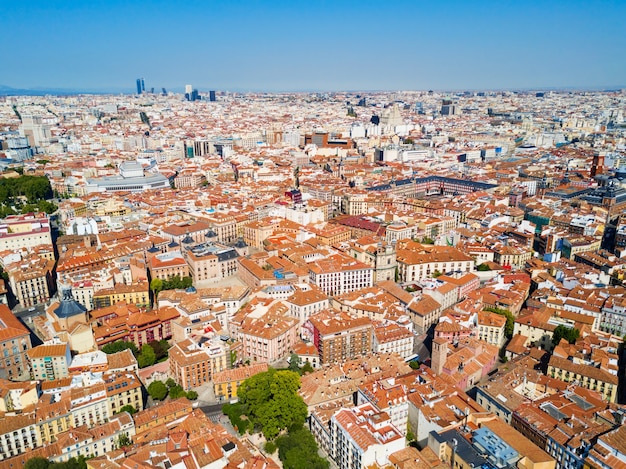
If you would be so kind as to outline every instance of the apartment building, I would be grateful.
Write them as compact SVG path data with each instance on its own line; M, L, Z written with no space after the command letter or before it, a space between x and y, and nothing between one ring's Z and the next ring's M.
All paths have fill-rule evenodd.
M11 215L7 217L0 222L0 251L10 250L15 251L25 247L30 248L42 245L47 245L52 246L52 240L49 217L41 211L40 213L31 213L19 215Z
M112 288L108 288L94 291L93 296L93 302L96 309L105 308L120 303L132 304L141 307L149 306L150 302L149 295L149 282L137 282L139 283L128 284L118 283Z
M258 363L251 365L230 369L215 373L212 380L213 382L215 396L221 401L229 400L237 396L237 390L241 383L250 377L268 370L268 363Z
M156 279L167 280L176 276L183 278L189 276L189 267L185 259L180 252L176 251L157 254L151 257L148 262L148 268L152 279Z
M581 363L575 363L565 358L552 355L548 364L547 375L553 378L562 380L566 382L575 382L581 387L599 392L603 399L612 403L616 402L618 386L619 381L617 375L600 368L594 366Z
M30 332L14 315L5 303L0 305L0 378L5 379L22 380L30 378L30 372L27 353L31 348Z
M506 341L505 331L505 327L507 319L505 316L496 314L496 313L485 311L478 312L477 320L478 338L486 342L501 348Z
M406 240L399 242L396 246L397 252L396 256L398 264L398 271L401 282L415 282L428 278L437 273L442 274L454 272L471 272L474 270L475 262L473 258L456 248L449 246L445 246L423 245L410 240Z
M5 270L9 276L9 280L11 289L20 305L24 307L29 307L46 302L50 299L54 292L54 288L53 273L55 265L55 261L37 256L30 256L22 261L5 266Z
M289 314L293 317L297 318L301 327L312 315L329 308L329 300L328 296L315 287L309 287L308 289L296 288L293 294L282 301L289 307Z
M256 298L231 318L229 323L231 336L242 344L241 353L241 358L259 362L272 362L288 355L298 340L299 320L288 315L288 307L280 301L270 299Z
M172 346L169 351L169 356L170 374L177 383L185 389L195 388L211 381L214 374L230 368L231 358L229 348L214 341L204 340L201 339L198 343L190 339L186 339Z
M156 340L169 339L172 335L172 321L179 317L180 313L173 307L164 307L148 312L144 312L127 308L118 308L113 311L107 311L107 318L98 320L98 325L93 327L96 344L98 348L102 348L106 344L120 340L132 341L139 348L143 345Z
M392 423L390 418L385 412L379 412L370 402L348 409L341 409L330 418L330 455L340 469L363 469L377 464L381 466L389 464L389 455L404 448L406 444L406 439Z
M116 371L104 373L102 378L106 387L106 394L108 401L108 409L109 415L113 415L120 411L124 406L130 405L138 411L144 410L144 406L142 392L142 384L135 372L131 371L120 372Z
M32 379L48 381L67 377L70 374L68 370L71 362L71 356L69 343L61 343L57 344L42 344L27 351L27 355L30 365Z
M331 296L338 295L366 287L372 287L374 280L374 268L353 258L340 254L336 254L309 264L309 274L310 282L315 285L325 293Z
M415 336L408 328L394 323L380 323L374 323L373 336L373 352L378 353L398 353L403 359L413 355Z
M340 363L372 353L372 342L373 330L372 321L366 317L354 319L346 313L327 310L310 317L304 328L308 333L319 354L321 364L334 363Z
M238 259L239 255L235 248L228 246L211 243L203 243L183 249L183 255L189 267L189 274L192 278L195 285L201 285L205 283L213 283L230 276L237 274L239 265Z

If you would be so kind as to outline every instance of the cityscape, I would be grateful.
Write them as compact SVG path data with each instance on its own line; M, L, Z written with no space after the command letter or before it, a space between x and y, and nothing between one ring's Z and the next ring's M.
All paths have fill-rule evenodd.
M10 7L0 22L7 36L23 38L7 50L0 100L0 469L626 469L626 64L618 59L626 40L620 27L626 7L619 2L535 4L390 2L222 2L55 3L35 1Z

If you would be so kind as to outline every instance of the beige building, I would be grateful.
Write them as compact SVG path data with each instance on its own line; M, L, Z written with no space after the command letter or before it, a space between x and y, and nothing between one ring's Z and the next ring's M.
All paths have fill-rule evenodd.
M42 245L48 245L52 246L52 240L49 219L45 213L29 214L20 215L10 215L0 222L0 251L10 250L15 251L24 248L31 248Z
M437 273L444 274L457 271L462 272L472 272L476 263L472 257L453 247L447 246L423 245L410 240L405 240L397 243L396 250L396 255L398 266L399 277L402 282L415 282L428 278Z
M590 390L599 392L604 400L615 403L617 399L618 381L618 377L605 370L589 365L579 363L575 363L567 359L552 355L548 365L547 375L553 378L559 379L566 382L577 382L579 386Z
M104 383L106 387L106 395L108 402L108 411L109 415L113 415L118 412L125 406L130 405L136 410L141 412L144 408L142 393L142 384L134 371L127 371L125 372L108 372L103 375Z
M53 380L67 377L69 373L68 369L71 362L71 357L69 343L58 343L60 344L40 345L28 351L27 354L30 364L32 378L38 380Z
M229 324L231 337L235 339L241 343L241 359L248 359L252 362L272 362L281 358L288 356L293 346L298 342L299 320L288 315L288 307L282 302L271 299L257 297L232 317Z
M363 288L372 286L374 279L374 268L366 264L348 256L341 254L336 254L309 264L309 274L310 282L315 285L325 293L332 296L341 294Z
M30 307L38 304L47 302L53 293L54 284L53 281L53 272L55 265L55 261L38 257L39 256L32 256L19 262L13 263L6 266L4 270L8 273L11 288L18 302L24 307Z
M506 338L505 333L506 317L492 312L484 311L478 312L478 322L477 327L479 335L478 338L489 343L497 346L500 348L504 345Z
M169 351L170 376L184 389L189 389L198 387L211 381L214 374L220 372L229 368L231 359L229 349L221 344L209 341L203 341L199 344L190 339L186 339L172 346Z

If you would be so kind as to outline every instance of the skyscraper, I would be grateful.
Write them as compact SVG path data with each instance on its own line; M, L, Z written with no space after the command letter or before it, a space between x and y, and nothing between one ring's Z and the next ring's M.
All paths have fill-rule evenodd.
M209 101L213 102L216 101L216 92L214 91L209 91Z
M142 93L145 92L145 85L144 80L145 79L141 78L141 89Z
M142 85L143 79L139 78L136 80L137 94L141 94L142 92Z

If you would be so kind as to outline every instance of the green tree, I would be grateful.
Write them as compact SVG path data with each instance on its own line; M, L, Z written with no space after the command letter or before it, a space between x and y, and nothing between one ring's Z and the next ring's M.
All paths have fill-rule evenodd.
M165 383L168 388L172 388L172 387L176 386L177 383L176 382L173 378L169 377L166 381Z
M479 271L490 271L491 269L488 264L482 263L476 267L476 270Z
M169 388L169 397L173 399L176 399L182 397L186 397L186 393L183 388L179 385L176 385Z
M167 340L162 340L158 341L152 341L148 344L153 348L156 358L157 362L164 358L166 358L168 355L169 344Z
M420 368L420 364L418 360L411 360L409 363L409 367L412 369L418 369Z
M155 278L151 280L150 287L153 293L155 305L157 303L158 297L159 292L163 290L163 282L160 278Z
M132 415L136 413L138 411L132 405L128 404L126 406L125 404L122 408L121 407L117 413L126 412L130 413Z
M421 241L421 244L425 244L434 245L434 240L431 238L427 237L423 237Z
M248 418L244 418L244 412L245 406L240 402L232 404L228 403L222 406L222 412L229 417L230 421L233 426L240 434L244 434L248 429L252 425Z
M196 391L192 390L188 391L187 391L186 395L187 399L191 400L195 400L198 398L198 394Z
M155 400L161 401L166 398L168 393L168 389L166 385L161 381L155 380L148 386L147 390L150 396Z
M23 467L25 469L48 469L51 464L46 458L40 457L35 457L27 460Z
M119 341L104 345L101 350L107 354L113 354L128 349L130 349L135 356L139 355L138 354L138 350L136 346L133 342L119 340Z
M307 415L307 406L297 392L300 386L300 374L287 370L278 371L271 369L266 372L255 375L245 380L238 389L238 396L242 404L246 406L246 414L251 421L255 428L259 428L267 439L274 439L282 430L295 426L302 426Z
M314 369L310 362L307 359L300 369L300 374L303 375L310 373L314 371Z
M295 353L291 353L290 358L288 369L294 372L299 372L300 369L299 364L299 360L300 360L299 356Z
M156 361L156 355L153 348L149 344L145 344L141 349L141 351L137 357L137 360L139 368L144 368L153 365Z
M118 436L116 443L118 448L120 448L132 445L132 441L129 437L129 436L124 433L123 433Z
M290 428L288 434L279 436L276 441L279 451L279 457L283 464L284 469L328 469L329 465L328 461L322 458L318 454L318 448L313 436L307 429L302 426Z
M558 345L561 339L565 339L571 344L576 342L580 335L580 331L577 329L567 327L563 325L558 325L555 329L553 333L552 342L554 346Z

